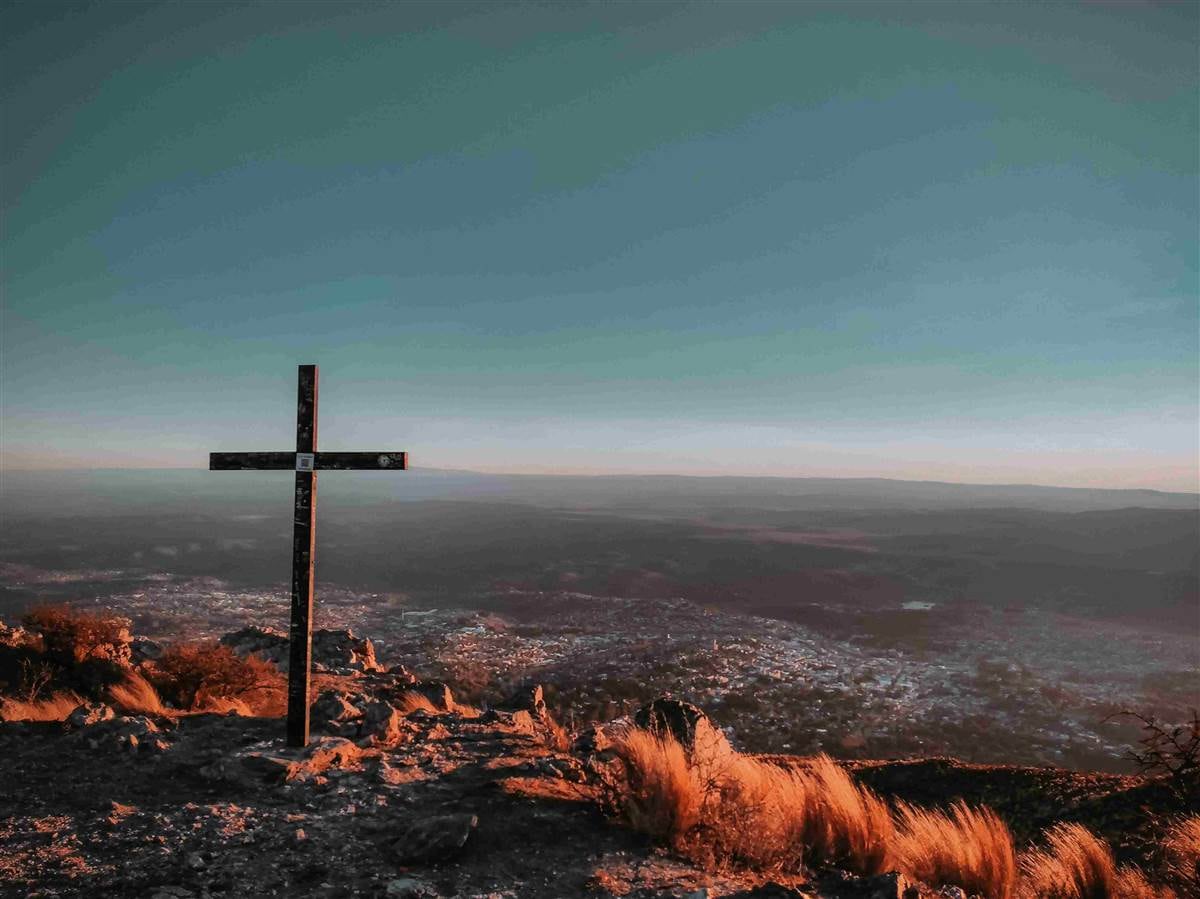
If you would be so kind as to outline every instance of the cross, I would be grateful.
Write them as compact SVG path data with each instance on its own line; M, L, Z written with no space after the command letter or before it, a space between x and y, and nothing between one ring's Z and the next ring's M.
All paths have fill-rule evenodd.
M210 453L210 470L295 470L295 486L291 613L289 640L289 659L287 741L289 746L304 747L309 739L309 717L314 557L317 472L327 470L406 470L408 466L407 452L317 452L318 369L316 365L300 365L298 378L296 452Z

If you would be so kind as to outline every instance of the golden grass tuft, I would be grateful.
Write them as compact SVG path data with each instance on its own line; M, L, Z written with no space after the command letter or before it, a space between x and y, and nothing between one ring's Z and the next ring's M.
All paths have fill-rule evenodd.
M613 748L624 766L625 788L617 800L618 811L634 829L665 841L679 848L685 837L698 824L705 799L706 787L683 747L671 735L658 735L642 729L630 728L615 736Z
M810 806L803 813L801 836L806 861L832 863L861 874L874 875L891 869L893 865L894 824L887 804L870 790L855 783L847 772L827 755L821 754L814 759L804 775L810 780L806 790Z
M174 713L164 705L157 691L142 675L136 672L128 672L120 682L109 687L107 692L110 703L123 714L165 716Z
M1008 827L994 812L986 808L973 809L961 801L954 804L948 812L923 809L902 803L897 808L897 830L895 844L896 865L908 876L934 886L958 886L968 894L985 896L991 899L1011 899L1016 887L1018 868L1013 839Z
M1118 868L1110 846L1078 822L1053 826L1046 834L1047 848L1028 852L1022 859L1023 876L1022 895L1039 899L1158 899L1171 894L1155 890L1136 868Z
M405 716L417 711L422 711L434 715L443 714L444 710L439 709L427 696L415 691L405 691L392 704L400 714Z
M43 699L26 701L5 697L0 704L0 720L13 721L48 722L64 721L71 712L85 701L73 692L60 692Z
M624 778L613 803L621 817L637 830L667 842L679 851L710 866L735 862L761 869L797 869L802 862L834 864L864 874L877 874L889 869L894 828L887 804L869 790L854 783L850 776L828 756L817 756L806 769L789 769L734 753L702 750L691 754L670 735L631 728L616 736L613 748L622 765Z
M1163 842L1163 851L1167 876L1171 884L1183 899L1200 899L1200 816L1192 816L1177 821L1168 829Z

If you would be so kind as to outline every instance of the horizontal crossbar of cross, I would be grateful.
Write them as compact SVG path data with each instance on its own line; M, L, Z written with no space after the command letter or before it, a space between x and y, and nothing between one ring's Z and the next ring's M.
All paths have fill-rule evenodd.
M210 453L210 470L272 470L305 471L340 470L408 470L408 452L333 452L323 451L311 453L283 452L240 452Z

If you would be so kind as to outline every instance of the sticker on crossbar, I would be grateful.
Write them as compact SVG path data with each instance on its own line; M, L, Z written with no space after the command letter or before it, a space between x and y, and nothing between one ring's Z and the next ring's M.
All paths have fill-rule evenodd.
M311 453L297 453L296 458L295 471L313 471L315 454Z

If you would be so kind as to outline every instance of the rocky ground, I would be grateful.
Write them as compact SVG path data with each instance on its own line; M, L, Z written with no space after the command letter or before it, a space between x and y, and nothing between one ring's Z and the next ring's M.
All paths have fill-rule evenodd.
M406 671L321 675L313 711L314 741L304 750L285 749L281 719L209 714L149 718L115 716L100 706L83 709L66 723L0 723L5 786L0 798L0 895L33 897L126 896L158 899L221 896L572 898L576 897L885 897L901 899L904 885L893 878L855 879L828 872L811 881L764 882L764 876L734 871L715 875L673 858L604 816L597 801L595 733L567 742L548 717L537 690L490 710L459 709L444 684L416 683ZM910 762L860 762L857 775L885 795L937 805L959 797L994 804L1024 838L1055 819L1082 820L1110 838L1127 860L1145 860L1152 852L1156 816L1180 810L1180 801L1162 783L1136 777L1076 774L1058 769L998 768L935 759ZM391 704L412 689L423 693L432 708L403 715Z

